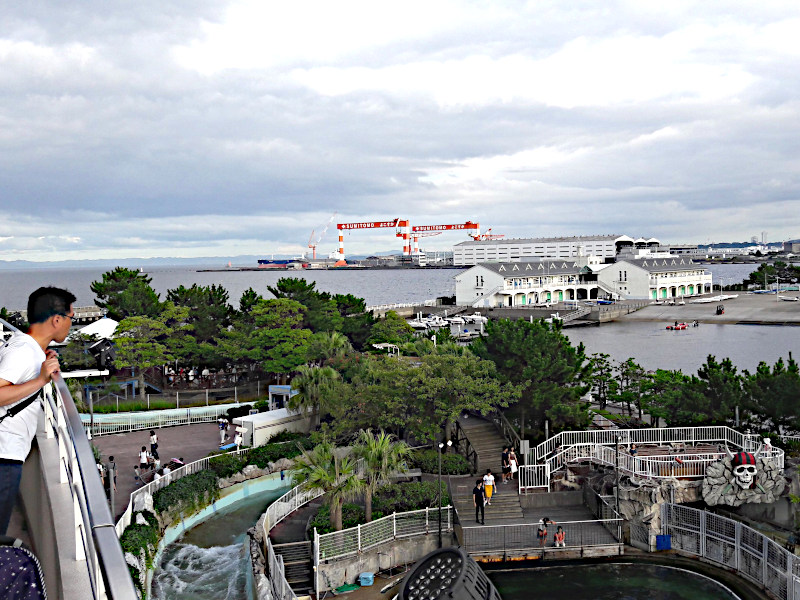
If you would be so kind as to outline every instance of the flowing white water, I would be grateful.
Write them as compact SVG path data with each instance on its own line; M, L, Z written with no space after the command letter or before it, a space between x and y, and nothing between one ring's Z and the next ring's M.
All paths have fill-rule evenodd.
M240 600L252 598L245 572L249 567L244 540L242 543L219 547L202 548L192 544L178 543L171 545L165 550L160 566L154 578L152 590L153 597L174 600Z

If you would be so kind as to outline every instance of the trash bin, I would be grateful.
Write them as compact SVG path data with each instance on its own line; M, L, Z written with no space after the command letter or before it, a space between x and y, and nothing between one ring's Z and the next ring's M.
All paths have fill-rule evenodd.
M362 587L367 586L372 586L374 582L374 573L370 572L364 572L359 575L359 583Z
M659 551L667 550L671 550L671 535L656 535L656 550Z

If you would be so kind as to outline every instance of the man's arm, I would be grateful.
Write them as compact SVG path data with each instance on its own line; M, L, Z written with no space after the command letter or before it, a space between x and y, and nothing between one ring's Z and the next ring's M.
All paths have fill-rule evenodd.
M32 380L18 384L14 384L4 379L0 378L0 406L6 406L28 397L34 394L50 381L52 374L60 370L57 355L54 350L48 350L46 359L42 364L40 375Z

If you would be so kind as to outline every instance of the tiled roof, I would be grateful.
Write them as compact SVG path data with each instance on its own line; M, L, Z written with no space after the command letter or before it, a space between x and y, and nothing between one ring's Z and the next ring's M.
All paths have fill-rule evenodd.
M625 259L615 264L624 262L629 263L644 269L650 272L678 271L703 269L703 267L689 258L677 256L667 258L653 258L631 259Z
M582 268L575 260L554 259L549 260L489 263L480 263L475 266L480 266L505 276L533 276L567 274L576 274L581 272Z

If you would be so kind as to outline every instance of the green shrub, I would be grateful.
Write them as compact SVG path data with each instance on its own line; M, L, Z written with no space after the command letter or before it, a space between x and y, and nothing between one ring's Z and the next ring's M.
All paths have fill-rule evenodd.
M219 497L218 478L212 470L205 470L182 478L159 490L153 495L154 507L160 514L175 507L194 512L203 505L205 501L212 502Z
M248 415L250 410L254 407L250 404L243 404L243 405L236 407L229 408L226 412L227 419L231 422L236 418Z
M356 525L365 523L365 513L364 508L356 504L349 503L345 503L342 508L342 521L344 529L355 527ZM319 509L315 516L309 523L309 529L313 531L315 526L319 534L329 533L335 530L330 521L330 508L328 504L324 504ZM373 513L373 518L376 518Z
M438 473L438 452L435 450L427 449L425 450L417 450L412 453L408 460L408 465L410 469L418 468L427 473ZM470 465L466 458L459 454L451 453L442 453L442 474L451 475L461 475L471 473Z
M252 449L247 456L247 463L255 465L260 468L266 468L269 462L274 462L281 458L293 458L301 454L301 450L298 446L298 444L305 449L311 449L311 442L308 438L304 437L296 441L276 443L271 443Z
M437 482L425 482L416 482L393 484L380 488L373 499L373 510L386 514L390 514L394 512L404 512L423 509L427 507L437 507ZM447 506L450 502L446 484L442 482L442 506Z
M132 518L132 523L124 531L120 539L120 543L124 552L129 552L138 558L144 549L146 565L148 569L152 567L152 563L160 532L158 522L155 515L147 510L140 513L135 513ZM136 514L142 514L147 522L146 525L136 524Z
M245 460L235 455L225 454L214 456L209 462L209 469L213 472L220 478L226 478L241 471L246 464Z

